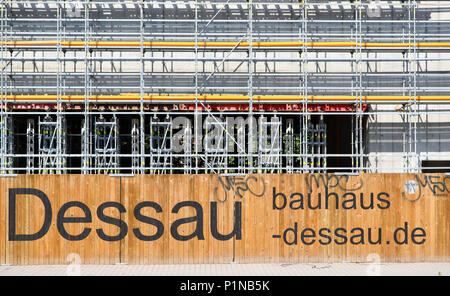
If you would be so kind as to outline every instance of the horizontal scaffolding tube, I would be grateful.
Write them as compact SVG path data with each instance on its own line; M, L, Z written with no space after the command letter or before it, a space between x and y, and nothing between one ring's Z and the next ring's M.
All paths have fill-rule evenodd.
M356 42L307 42L305 46L312 47L351 47L374 48L396 48L423 47L427 48L432 47L450 47L450 42L427 42L405 43L380 43L364 42L360 43ZM192 41L181 41L177 42L173 41L148 41L143 43L143 47L196 47L196 42ZM140 47L142 42L136 41L88 41L87 45L97 47L119 46L136 47ZM257 48L278 47L303 47L303 42L299 41L269 42L252 42L252 46ZM232 41L228 42L212 41L208 41L206 42L197 42L198 47L250 47L250 42L240 42L240 43ZM57 46L59 41L51 40L44 40L42 41L10 41L4 42L8 46ZM59 45L69 47L82 47L86 45L85 41L61 41Z
M405 103L414 101L418 103L450 103L450 96L360 96L330 95L322 96L318 95L316 96L308 96L306 100L310 103L371 103ZM124 103L132 101L140 101L141 97L139 93L129 93L131 94L111 95L92 95L86 98L86 95L64 95L60 96L54 95L8 95L2 98L9 103L17 102L22 103L37 101L59 101L69 103L83 101L88 98L91 101L101 101L105 103L123 101ZM173 94L167 95L147 94L142 97L143 101L160 102L180 103L189 102L196 102L196 94ZM203 102L216 103L241 102L248 102L251 98L247 95L239 95L231 94L227 95L207 94L197 95L198 100ZM252 95L252 101L260 103L270 103L274 102L281 103L303 102L305 96L297 95Z

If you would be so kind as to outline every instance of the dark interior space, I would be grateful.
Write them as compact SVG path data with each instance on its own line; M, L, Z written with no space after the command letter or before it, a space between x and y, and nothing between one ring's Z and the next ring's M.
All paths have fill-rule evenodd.
M352 165L351 150L352 120L352 115L328 114L323 116L326 126L326 143L326 154L341 154L350 156L327 157L326 162L327 172L350 172ZM81 135L84 115L70 113L66 115L67 131L66 137L67 143L67 154L75 156L67 157L67 174L80 174L82 165L81 153L82 155ZM44 114L40 115L14 115L14 154L27 155L27 119L33 119L35 132L34 143L35 154L39 154L38 118L43 118ZM120 154L132 155L131 133L133 120L139 120L139 116L122 115L117 114L119 129L119 136ZM287 121L289 120L293 123L294 149L294 155L300 153L302 132L302 117L297 115L281 116L283 124L283 130L282 147L286 147L287 136L286 138ZM424 172L450 172L450 162L423 161ZM132 173L132 156L120 157L120 173ZM14 167L24 168L17 173L26 173L27 157L14 157ZM174 157L174 167L184 167L184 157ZM238 167L237 157L230 156L228 166L232 169ZM316 127L320 121L320 115L311 115L310 122ZM173 135L181 136L183 125L177 125L173 130ZM294 156L293 161L294 168L301 168L301 158ZM146 134L145 139L145 147L146 153L150 153L149 144L150 135ZM444 170L425 170L431 166L448 167ZM34 173L38 173L38 159L37 156L34 160ZM112 120L112 115L106 115L104 120L108 121ZM145 130L149 133L149 123L146 119ZM234 151L229 153L239 156L237 146ZM203 159L197 164L200 168L205 165ZM248 143L248 129L245 138L245 147ZM288 165L284 157L282 166ZM237 137L237 130L234 126L234 136ZM91 141L94 146L95 137L93 135ZM94 117L90 128L94 128ZM183 169L173 173L184 173ZM191 125L194 119L190 115ZM161 116L160 120L164 121L165 117ZM363 123L365 127L366 118ZM194 159L192 165L195 167ZM321 169L315 172L322 172ZM258 146L258 142L254 143ZM321 166L313 166L319 168Z
M132 152L131 146L132 146L131 136L132 124L132 119L138 119L138 117L128 116L118 116L119 132L119 146L120 144L119 150L121 154L131 154ZM120 167L125 168L131 168L132 164L132 157L120 157L119 161ZM132 172L132 169L121 169L120 172L123 173L128 174Z
M80 115L71 115L66 117L67 121L67 133L66 137L67 143L68 154L73 155L77 155L81 154L81 133L83 121L84 116ZM70 168L78 168L82 166L81 157L67 157L67 166ZM82 170L76 169L70 169L67 173L76 174L80 174Z
M38 115L15 115L13 118L13 123L14 145L14 154L20 154L22 155L27 154L27 119L33 119L34 121L35 132L34 149L35 153L38 153L38 139L37 135L38 121ZM21 169L18 173L26 173L26 170L22 170L22 168L27 168L27 157L14 157L13 162L13 166L17 167ZM38 165L37 160L38 159L34 159L34 163L35 167Z
M422 173L445 173L450 172L450 161L448 160L425 160L423 161L422 162ZM432 169L430 168L435 168L434 167L438 169Z
M351 115L328 115L324 117L327 127L327 153L332 154L351 154L351 136L352 130ZM352 162L351 157L327 157L327 167L331 168L335 168L352 167ZM341 169L331 169L326 172L346 172L350 171L349 169L345 170Z

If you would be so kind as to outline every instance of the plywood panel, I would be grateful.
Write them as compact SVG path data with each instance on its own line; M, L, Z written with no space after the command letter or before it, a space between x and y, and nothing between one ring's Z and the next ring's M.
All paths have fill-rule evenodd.
M5 178L1 180L2 200L2 220L5 226L2 230L2 239L4 243L5 262L9 264L70 264L76 256L84 264L109 264L117 262L119 255L118 243L102 241L96 234L96 230L101 228L106 232L115 231L110 229L116 227L98 220L96 209L102 203L108 201L118 202L120 180L104 176L61 175L55 176L20 175L15 178ZM21 188L27 188L35 191L22 191L16 197L16 234L28 235L38 233L43 227L46 215L49 223L48 230L39 239L14 241L9 239L9 212L8 189L16 190ZM92 222L80 223L67 222L63 224L63 229L58 229L58 213L64 205L70 202L76 206L68 207L63 216L67 219L80 218L86 217L84 210L78 206L81 202L90 214ZM89 231L88 236L82 240L71 240L62 236L61 231L73 236L79 235L84 231ZM43 203L36 193L41 194L43 199L48 200L49 206L47 213Z
M78 257L81 264L112 264L120 262L131 264L167 264L280 262L369 262L375 260L394 262L450 261L450 179L442 174L364 174L356 176L313 174L257 174L241 176L207 175L142 175L131 177L113 177L101 175L24 175L0 179L0 264L69 264ZM52 212L48 231L38 239L25 241L23 237L16 241L11 238L9 199L10 189L16 192L16 234L34 234L42 228L46 211L39 195L50 203ZM61 216L65 219L64 225L58 227L58 214L63 206L68 207ZM86 238L75 240L63 237L65 231L74 238L88 231ZM240 212L236 220L240 226L235 235L226 236L234 232L235 213ZM110 241L121 233L121 229L126 231L120 239ZM187 240L182 237L192 235L197 229L198 235ZM100 239L101 232L110 240ZM106 207L98 213L102 205Z

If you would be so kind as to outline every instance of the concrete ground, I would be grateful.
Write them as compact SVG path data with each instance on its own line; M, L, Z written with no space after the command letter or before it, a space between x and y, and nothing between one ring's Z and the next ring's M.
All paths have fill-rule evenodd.
M386 276L450 276L450 263L334 263L330 264L322 263L301 263L297 264L210 264L188 265L74 265L20 266L8 266L4 265L0 266L0 276L66 276L64 275L83 276L367 276L377 275Z

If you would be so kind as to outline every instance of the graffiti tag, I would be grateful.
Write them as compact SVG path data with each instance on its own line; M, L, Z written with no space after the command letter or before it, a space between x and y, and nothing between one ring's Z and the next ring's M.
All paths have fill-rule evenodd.
M262 177L252 176L253 175L245 177L243 176L219 176L218 178L223 190L224 194L222 199L218 199L219 201L224 202L226 201L228 196L228 192L233 192L242 199L247 191L255 197L262 197L265 193L265 183ZM262 184L262 189L258 189L258 185Z
M442 177L437 175L414 175L415 180L411 180L406 183L405 186L406 193L402 191L402 197L409 201L414 202L420 199L422 195L422 191L427 188L432 192L434 196L439 197L446 197L450 192L450 183L448 186L446 182L450 180L450 176L446 176ZM413 194L417 194L414 196Z
M363 182L360 178L358 184L351 186L348 185L350 175L345 175L323 174L310 174L305 176L305 181L310 192L312 192L315 184L315 188L319 188L322 185L326 189L338 188L344 191L355 191L360 190L363 186Z

